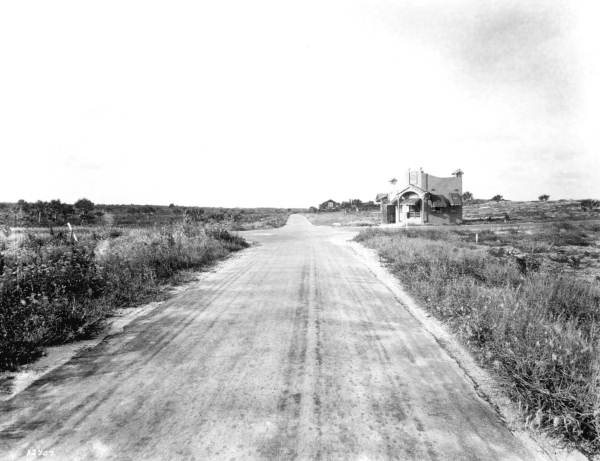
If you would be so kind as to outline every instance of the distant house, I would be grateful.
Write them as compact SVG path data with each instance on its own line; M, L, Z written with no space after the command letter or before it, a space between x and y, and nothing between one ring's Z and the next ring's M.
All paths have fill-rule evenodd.
M453 224L462 222L462 178L463 172L459 170L455 171L451 177L437 177L419 170L409 170L407 176L407 183L402 184L402 181L392 180L392 190L387 193L377 194L376 200L380 205L382 223L415 224Z
M340 206L341 205L337 202L331 199L329 199L319 205L319 210L322 211L333 211L337 210Z

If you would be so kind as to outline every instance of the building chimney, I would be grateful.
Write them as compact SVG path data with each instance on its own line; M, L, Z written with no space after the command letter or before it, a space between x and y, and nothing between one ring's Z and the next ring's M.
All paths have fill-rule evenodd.
M457 179L458 188L457 188L459 193L462 195L463 185L462 186L462 181L463 171L460 169L458 169L452 173Z

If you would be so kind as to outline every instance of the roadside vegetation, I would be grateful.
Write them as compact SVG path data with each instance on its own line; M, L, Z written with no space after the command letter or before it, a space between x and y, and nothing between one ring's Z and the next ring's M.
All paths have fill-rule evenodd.
M58 344L85 336L96 329L104 318L117 306L130 306L156 298L165 284L173 281L185 270L197 270L247 246L246 241L223 228L202 226L195 223L182 223L155 229L98 228L79 234L76 243L68 232L54 231L52 235L46 230L6 232L0 240L0 370L11 369L36 357L43 346Z
M243 230L278 227L286 223L292 210L271 208L239 209L136 205L96 205L88 199L81 199L72 205L58 201L28 203L22 200L15 204L0 204L0 370L11 370L39 355L43 347L67 342L88 335L97 329L114 308L139 304L159 297L167 284L180 280L188 270L198 270L248 245L247 241L231 232ZM66 226L75 226L73 234Z
M600 259L600 226L592 223L563 223L544 226L535 231L477 232L477 245L474 230L405 229L364 229L355 240L376 250L410 293L438 318L448 324L461 340L469 346L480 362L500 376L508 392L525 412L529 424L574 443L587 454L600 453L600 275L570 257L576 248L587 254L592 265Z

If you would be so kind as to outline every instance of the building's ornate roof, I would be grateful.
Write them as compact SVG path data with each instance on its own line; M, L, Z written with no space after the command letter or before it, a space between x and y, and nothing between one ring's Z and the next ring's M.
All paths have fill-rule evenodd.
M398 192L394 192L389 194L389 200L391 201L395 201L399 199L400 197L408 192L412 192L417 194L420 198L424 197L427 192L423 189L417 186L413 185L409 185L403 189Z

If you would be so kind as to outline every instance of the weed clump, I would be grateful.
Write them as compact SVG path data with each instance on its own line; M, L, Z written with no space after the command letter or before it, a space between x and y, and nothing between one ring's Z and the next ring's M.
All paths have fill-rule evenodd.
M86 335L96 327L112 308L144 301L156 295L162 285L183 270L201 268L249 245L244 239L220 228L206 228L193 224L182 224L156 229L138 229L127 232L111 230L92 234L75 244L62 234L49 235L27 232L17 244L10 247L4 241L0 261L0 369L13 369L19 364L30 360L38 354L42 346L61 343Z

